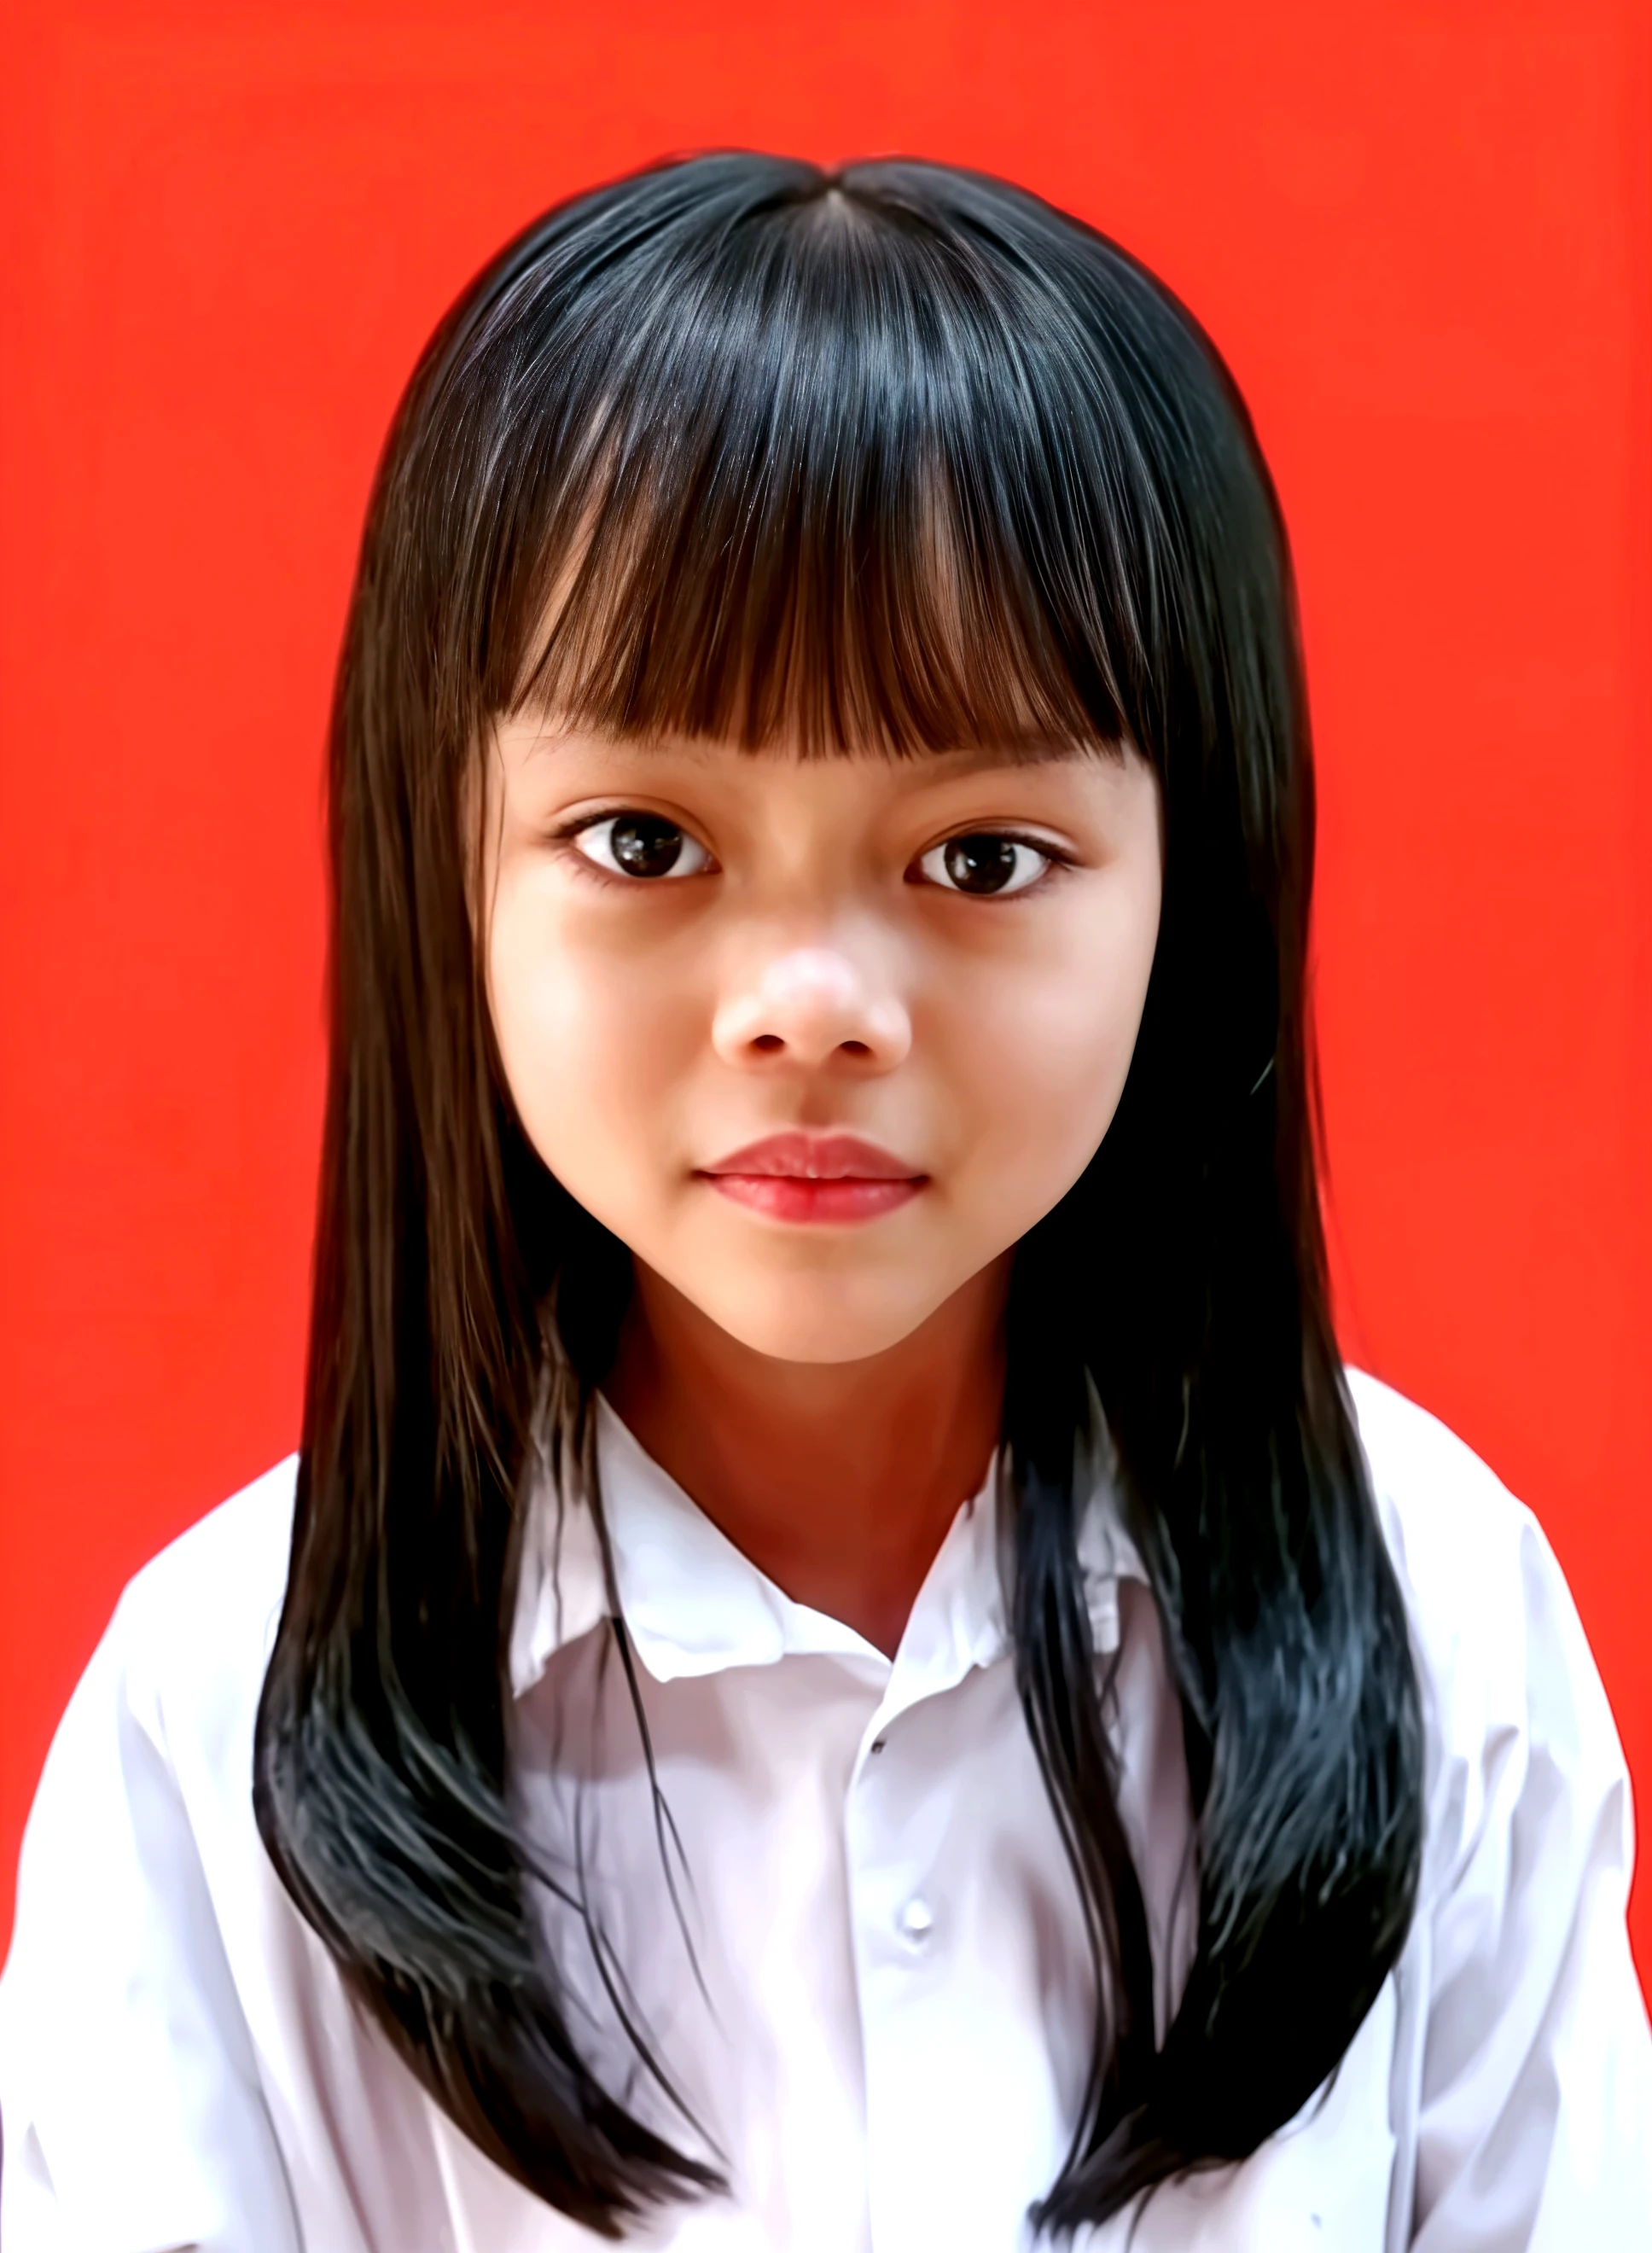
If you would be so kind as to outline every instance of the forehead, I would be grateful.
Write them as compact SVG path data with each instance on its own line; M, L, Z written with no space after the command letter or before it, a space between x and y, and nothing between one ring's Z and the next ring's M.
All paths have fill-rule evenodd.
M568 722L543 713L524 710L500 717L492 723L493 743L505 768L554 775L559 769L606 767L639 776L650 773L695 775L756 790L777 777L799 772L860 777L867 785L914 790L972 775L1005 771L1131 764L1140 756L1126 740L1112 743L1022 739L916 752L840 743L824 750L788 739L753 747L723 739L674 734L633 734Z

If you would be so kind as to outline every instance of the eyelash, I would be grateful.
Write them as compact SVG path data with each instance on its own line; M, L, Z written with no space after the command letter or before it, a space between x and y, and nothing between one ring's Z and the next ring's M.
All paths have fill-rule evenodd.
M921 880L962 897L989 899L1021 896L1042 886L1055 870L1070 868L1073 859L1047 840L1007 828L979 827L957 832L928 848L912 865L914 869L923 869L925 863L945 854L950 847L977 841L1007 846L1033 854L1043 865L1029 879L973 894L959 883L945 884L926 873ZM910 874L908 881L921 881Z
M601 881L630 885L678 882L716 869L714 857L686 827L665 815L634 807L622 807L581 818L558 833L558 841L571 846L584 871ZM580 840L626 822L652 825L661 830L674 832L681 844L666 868L652 875L629 870L614 863L611 843L607 862L586 847ZM699 865L680 869L675 864L683 847L701 856Z
M558 841L572 846L585 872L604 882L630 885L682 881L692 875L716 871L715 857L685 827L666 816L632 807L621 807L580 818L557 833ZM1018 896L1040 887L1056 869L1072 867L1072 859L1048 841L1011 829L971 828L943 839L917 857L907 871L907 882L925 883L958 896L982 899ZM951 847L974 841L1005 845L1034 854L1043 865L1025 882L1013 882L992 889L972 892L961 884L944 882L924 866L946 854ZM652 875L626 869L615 864L611 844L606 861L582 844L580 840L626 821L652 824L674 833L681 844L666 868ZM683 846L702 856L698 866L680 869L675 864Z

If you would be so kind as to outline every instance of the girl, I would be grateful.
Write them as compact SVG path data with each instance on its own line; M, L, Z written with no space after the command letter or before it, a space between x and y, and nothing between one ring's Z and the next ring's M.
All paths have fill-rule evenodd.
M1314 813L1307 726L1285 533L1244 410L1207 338L1168 293L1105 240L1007 185L917 163L812 167L732 155L653 171L559 208L501 255L439 331L399 413L372 506L339 679L331 759L332 1051L303 1450L171 1547L131 1587L62 1724L31 1824L0 2031L7 2252L545 2253L604 2234L653 2247L997 2253L1041 2236L1149 2252L1617 2248L1650 2242L1652 2047L1625 1941L1628 1791L1607 1708L1563 1582L1535 1524L1454 1439L1337 1357L1316 1199L1305 981Z

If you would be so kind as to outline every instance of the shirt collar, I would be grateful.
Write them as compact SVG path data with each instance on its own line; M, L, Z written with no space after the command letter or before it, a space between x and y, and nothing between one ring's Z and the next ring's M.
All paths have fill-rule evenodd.
M892 1662L850 1627L788 1596L741 1552L643 1448L606 1400L596 1399L596 1461L621 1612L638 1660L659 1682L773 1663L791 1655L833 1655L889 1671ZM547 1470L532 1482L509 1657L512 1693L521 1698L537 1684L556 1650L596 1628L611 1612L595 1520L582 1496L560 1500ZM999 1469L996 1461L981 1489L962 1505L924 1582L894 1663L939 1683L1002 1657L1009 1647L997 1545ZM1077 1547L1095 1647L1105 1655L1119 1647L1118 1580L1147 1577L1118 1516L1109 1465L1091 1448L1080 1468L1089 1490Z

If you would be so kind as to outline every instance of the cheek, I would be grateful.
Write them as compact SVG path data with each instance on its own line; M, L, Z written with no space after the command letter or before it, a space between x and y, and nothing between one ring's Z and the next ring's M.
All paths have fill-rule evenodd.
M1157 930L1157 889L1145 888L1142 898L1106 903L1109 911L1080 917L1036 965L1025 964L954 1008L947 1042L960 1095L974 1109L979 1126L972 1170L983 1194L1005 1205L1007 1224L1023 1232L1072 1186L1106 1133L1127 1077L1146 995Z
M692 1037L693 1001L656 951L645 959L614 943L600 922L530 884L502 889L496 907L490 948L490 1001L506 1080L526 1132L541 1158L575 1196L593 1208L610 1208L627 1181L639 1185L647 1173L635 1163L638 1147L668 1123L668 1092L682 1071L684 1042Z

